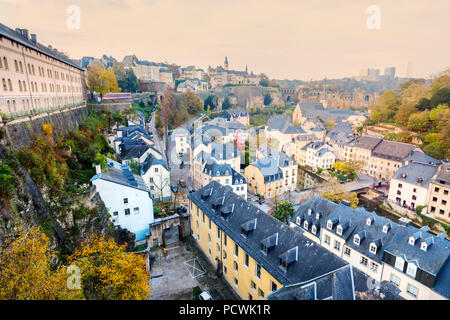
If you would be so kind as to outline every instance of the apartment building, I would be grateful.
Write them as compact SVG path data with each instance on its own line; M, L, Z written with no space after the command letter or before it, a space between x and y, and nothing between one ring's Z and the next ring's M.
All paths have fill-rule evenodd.
M247 111L240 109L234 109L232 110L224 110L222 114L222 118L224 118L228 121L237 121L241 123L246 126L249 126L249 114Z
M428 191L431 180L438 170L438 166L431 164L426 164L418 162L412 162L398 169L391 179L388 196L388 200L397 204L398 205L414 210L418 206L426 206L428 202Z
M332 146L326 143L322 142L312 142L304 147L306 150L306 154L305 165L316 170L319 168L324 169L328 169L332 168L332 167L335 162L336 157L332 150Z
M394 222L362 208L353 209L343 204L336 204L323 198L316 196L302 204L296 211L290 222L290 226L295 229L300 229L303 235L343 259L368 276L381 284L386 281L391 282L400 290L400 296L406 299L417 299L421 300L436 299L448 299L450 295L450 248L446 233L436 236L428 232L428 227L418 228Z
M428 194L428 201L427 205L428 209L428 213L432 215L436 218L447 223L450 223L450 195L449 197L450 189L450 163L446 163L442 164L436 173L431 180L429 185Z
M12 29L0 23L0 112L10 117L14 117L85 104L86 92L84 69L79 68L77 64L71 60L67 56L50 46L45 46L37 42L36 34L29 35L28 29Z
M223 277L240 297L247 300L263 300L270 294L286 286L307 282L342 268L346 265L343 261L274 218L258 209L237 195L228 188L214 181L203 188L193 193L188 194L192 234L200 248Z

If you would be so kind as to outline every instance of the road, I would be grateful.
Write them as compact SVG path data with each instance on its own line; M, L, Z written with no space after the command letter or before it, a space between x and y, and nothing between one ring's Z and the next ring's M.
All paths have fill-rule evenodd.
M373 185L376 183L376 179L372 177L366 175L360 174L359 173L357 177L354 181L342 184L341 184L345 191L348 192L352 192L361 189L366 188L371 186L369 185Z
M158 134L158 132L155 126L155 115L156 111L155 110L152 114L152 117L150 123L150 128L151 132L153 135L153 140L155 144L156 149L161 152L166 163L169 163L167 158L166 149L164 141Z

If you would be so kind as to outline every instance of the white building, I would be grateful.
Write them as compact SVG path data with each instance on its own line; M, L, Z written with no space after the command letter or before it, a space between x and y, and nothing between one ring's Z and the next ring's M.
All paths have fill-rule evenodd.
M170 172L165 162L162 157L158 158L153 154L149 154L143 164L141 168L141 174L142 178L150 190L154 198L163 201L171 197L170 182Z
M389 190L388 200L404 207L409 207L412 211L418 206L426 206L428 201L428 190L429 184L438 169L438 166L433 164L427 164L416 162L412 162L407 165L399 168L398 170L391 179Z
M190 134L188 130L183 126L180 126L174 130L171 136L171 140L175 140L175 151L177 155L180 154L184 154L188 152L190 148Z
M306 165L316 170L319 168L326 169L332 168L332 166L335 162L336 158L332 150L331 146L323 142L312 142L306 146Z
M203 171L203 175L200 180L202 181L201 186L202 187L208 184L212 181L216 181L225 186L229 186L234 192L246 200L247 198L247 183L245 178L235 170L228 164L218 164L214 159L210 158L204 166Z
M98 165L97 172L91 179L92 184L95 185L96 189L108 210L111 215L113 223L127 229L136 235L136 241L145 240L146 235L149 231L149 225L154 222L153 201L151 194L141 177L133 174L127 165L121 165L119 169L114 163L109 162L107 171L103 173Z

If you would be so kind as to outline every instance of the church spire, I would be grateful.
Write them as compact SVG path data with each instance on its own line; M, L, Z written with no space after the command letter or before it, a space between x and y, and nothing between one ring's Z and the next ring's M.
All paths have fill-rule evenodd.
M227 56L225 57L224 68L226 70L228 70L228 61Z

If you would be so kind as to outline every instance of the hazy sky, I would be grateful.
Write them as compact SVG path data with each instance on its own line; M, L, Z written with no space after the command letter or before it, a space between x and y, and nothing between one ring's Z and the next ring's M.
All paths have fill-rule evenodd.
M37 33L38 41L66 52L72 57L111 55L120 60L127 54L136 54L138 58L158 62L176 63L183 66L194 65L204 68L221 65L227 55L231 69L243 70L246 65L256 73L265 72L270 78L303 80L340 77L358 75L360 69L370 67L379 68L383 71L385 67L396 66L398 75L405 76L408 62L411 62L411 76L428 76L439 72L450 66L450 0L388 0L384 1L348 0L247 0L53 0L0 0L0 22L12 28L27 28L32 33ZM76 4L80 9L80 29L68 29L67 22L69 15L66 8ZM371 15L367 13L367 7L376 4L380 9L380 29L368 29L367 22Z

